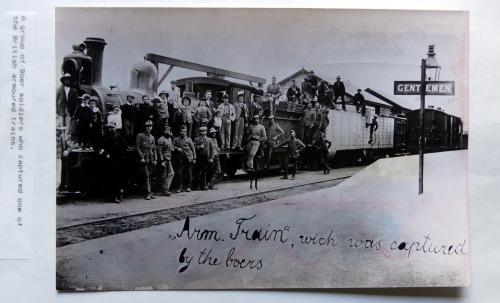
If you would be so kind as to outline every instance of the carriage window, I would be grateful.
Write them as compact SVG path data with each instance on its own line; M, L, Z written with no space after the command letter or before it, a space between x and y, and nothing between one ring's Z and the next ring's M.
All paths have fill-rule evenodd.
M375 114L380 115L380 108L381 107L377 106L375 108Z

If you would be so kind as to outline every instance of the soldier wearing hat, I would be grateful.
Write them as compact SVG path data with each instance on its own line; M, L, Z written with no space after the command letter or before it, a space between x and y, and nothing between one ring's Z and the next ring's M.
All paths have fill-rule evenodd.
M223 103L219 105L218 110L221 115L222 124L220 129L221 143L221 147L224 148L229 149L231 145L231 125L235 118L235 110L233 105L229 103L229 97L227 94L223 96Z
M304 80L302 85L302 89L306 97L309 102L313 100L316 95L317 89L318 89L319 81L318 77L315 75L313 70L309 71L308 75Z
M263 125L260 124L260 120L258 115L253 116L253 123L249 126L248 133L248 138L247 149L248 157L246 163L248 170L254 170L254 164L253 160L259 149L262 143L266 141L267 138L266 131Z
M364 97L361 93L361 89L357 89L357 93L353 96L353 100L355 104L356 108L356 112L359 112L360 107L362 116L365 116L366 112L366 101Z
M149 120L152 122L158 119L158 114L159 116L158 110L151 104L150 100L151 100L149 96L147 95L143 95L142 98L142 102L138 107L137 117L136 124L137 128L136 131L137 133L144 132L145 126L145 122Z
M195 170L195 174L197 181L200 190L207 190L207 175L209 167L213 162L214 153L213 146L209 137L207 137L207 127L203 126L199 130L201 135L194 140L194 145L196 150L197 160Z
M248 120L248 109L247 105L244 101L244 92L239 90L237 102L233 104L235 112L234 126L234 130L232 138L232 144L231 149L237 149L242 150L242 145L241 147L244 131L244 127Z
M199 132L199 127L204 126L208 126L209 123L212 119L213 114L212 113L210 109L206 106L206 101L202 99L199 104L194 113L194 121L196 124L196 128L194 131L194 135L197 135Z
M139 133L136 138L136 150L143 172L144 176L145 188L146 192L145 197L146 200L154 199L155 198L152 194L151 187L151 178L153 169L157 162L157 156L155 140L151 132L153 127L153 123L150 119L145 122L145 128L144 132Z
M125 185L126 175L125 155L126 151L126 143L122 136L116 131L114 123L109 122L105 125L105 129L103 141L103 148L107 166L105 171L110 195L110 201L116 203L120 203L122 199Z
M209 137L211 142L213 154L213 161L209 166L208 179L209 181L208 188L214 190L218 189L215 186L217 180L221 173L221 169L219 157L219 151L220 151L217 140L216 136L217 132L215 128L211 127L209 131Z
M78 145L83 148L90 148L89 133L91 122L91 117L92 113L89 107L88 103L90 99L90 94L84 94L80 97L77 98L81 100L81 104L77 106L73 115L76 125L76 137Z
M344 96L345 94L345 87L343 82L339 80L342 78L339 76L336 77L336 81L333 85L333 88L334 98L332 102L333 103L332 106L334 107L338 98L340 97L341 99L342 104L342 108L345 112L346 109Z
M77 89L71 86L71 75L68 73L66 73L60 78L61 84L56 91L56 109L57 119L59 120L58 124L69 128L66 131L72 132L71 117L72 119L79 101L78 98L78 93Z
M290 130L290 138L279 145L279 147L287 145L287 152L284 165L284 175L281 179L288 179L288 165L292 163L292 171L291 169L292 176L292 180L294 180L297 169L298 161L299 163L300 152L305 148L305 144L297 138L294 130Z
M266 91L268 95L273 97L274 98L273 100L278 98L282 95L282 91L281 86L276 83L276 77L274 76L273 75L271 84L269 84Z
M324 132L320 132L318 139L315 140L312 144L317 151L319 155L318 159L320 163L323 168L323 173L325 174L329 174L330 172L330 168L328 164L328 160L329 148L330 148L332 144L328 139L327 141L326 136Z
M96 96L91 96L89 100L89 107L91 115L90 118L89 141L95 152L100 151L102 142L103 130L103 117L101 112L97 104L100 99Z
M186 96L181 99L182 106L181 109L181 125L185 125L187 128L187 136L191 138L192 136L193 115L193 111L190 105L191 105L191 99Z
M284 136L284 132L279 125L275 123L274 116L270 115L266 124L265 123L265 127L267 138L264 145L265 157L265 161L266 167L269 167L273 150L276 146L280 137Z
M174 176L174 170L172 164L172 154L173 146L171 138L172 134L169 126L166 126L163 135L157 140L157 144L158 160L160 164L161 168L161 174L162 194L166 196L170 196L170 189Z
M299 100L301 95L301 92L299 87L297 86L296 81L294 78L292 81L292 85L288 88L287 93L287 101L291 102L295 102Z
M168 105L167 98L168 100L168 93L164 90L162 90L159 94L158 96L160 100L159 110L160 122L159 120L161 127L163 131L167 125L171 126L170 125L168 121L170 112Z
M162 110L161 105L161 100L158 96L154 96L152 99L153 107L152 115L153 115L152 119L153 125L152 133L155 138L159 138L163 133L163 132L165 125L162 125L161 120L162 122L161 115Z
M174 79L170 83L171 87L167 92L168 95L167 102L169 110L169 124L171 128L174 135L178 135L179 129L182 124L180 121L182 117L181 109L182 105L180 98L179 88L177 87L177 83Z
M192 174L192 168L196 161L197 157L195 148L193 142L191 138L187 137L187 130L186 126L182 126L180 130L180 136L173 139L174 150L179 152L179 156L174 167L176 168L176 173L179 179L179 188L177 192L181 192L184 187L187 192L191 192Z
M134 123L136 119L137 111L134 105L135 96L129 93L126 97L126 103L120 106L121 113L122 127L122 136L126 141L128 146L130 147L134 146L135 137L134 136Z
M312 104L310 103L309 103L302 119L301 125L302 125L303 132L303 136L302 138L305 144L310 144L312 141L314 133L314 128L316 120L316 111L312 108Z

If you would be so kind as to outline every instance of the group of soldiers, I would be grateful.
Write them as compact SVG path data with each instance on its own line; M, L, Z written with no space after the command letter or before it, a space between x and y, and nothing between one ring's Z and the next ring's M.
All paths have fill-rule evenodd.
M151 183L153 172L159 170L162 195L171 196L170 188L175 175L178 182L178 191L191 191L193 183L201 190L216 189L215 184L221 174L219 154L222 150L245 151L244 168L249 171L257 169L253 159L261 152L264 168L269 167L273 150L286 145L286 156L283 162L284 173L283 178L287 180L290 164L292 179L295 178L300 153L307 147L312 147L319 152L319 159L325 174L330 172L327 159L331 143L325 137L325 131L328 124L328 108L333 108L339 98L345 111L345 88L339 77L332 86L321 80L311 71L299 88L294 80L286 92L287 102L304 104L305 109L300 131L301 141L293 129L286 135L279 125L275 123L272 108L263 121L263 108L258 101L259 96L255 94L247 102L243 91L238 92L236 100L231 100L227 93L222 96L222 103L214 100L212 91L208 90L200 98L197 107L191 106L191 99L186 96L181 98L175 81L171 81L171 88L160 92L157 96L142 95L139 103L133 94L126 95L126 103L114 105L105 118L100 111L99 98L77 91L70 86L70 76L66 73L61 79L62 84L57 91L57 115L59 122L58 135L65 132L74 143L74 147L95 152L109 160L111 164L109 179L112 202L121 202L129 173L126 171L125 154L127 150L136 152L144 180L145 200L154 199ZM282 89L274 77L264 93L272 101L282 96ZM365 116L366 102L359 89L354 99L357 110ZM61 148L61 152L67 148L68 143L61 143Z

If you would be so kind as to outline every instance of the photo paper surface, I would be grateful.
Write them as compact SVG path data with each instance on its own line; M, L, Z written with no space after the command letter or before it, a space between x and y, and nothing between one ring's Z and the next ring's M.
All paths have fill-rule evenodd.
M57 290L68 291L195 289L437 287L466 286L470 284L467 193L468 101L468 12L455 11L349 10L321 9L137 8L56 8L56 89L57 229Z

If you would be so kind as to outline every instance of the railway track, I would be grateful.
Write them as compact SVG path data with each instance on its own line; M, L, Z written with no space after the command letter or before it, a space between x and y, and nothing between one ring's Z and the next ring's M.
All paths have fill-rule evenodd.
M57 228L57 247L60 247L93 239L163 224L185 219L187 216L192 217L196 217L232 209L248 206L298 194L315 190L336 186L348 177L337 178L309 183L297 186L283 188L267 191L258 192L251 194L214 201L205 202L193 205L184 206L136 214L112 218L105 219Z

